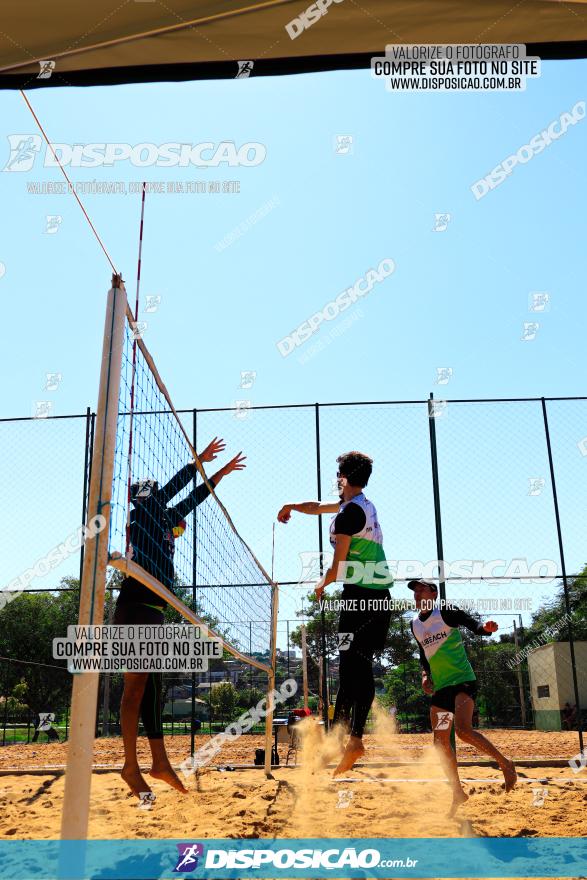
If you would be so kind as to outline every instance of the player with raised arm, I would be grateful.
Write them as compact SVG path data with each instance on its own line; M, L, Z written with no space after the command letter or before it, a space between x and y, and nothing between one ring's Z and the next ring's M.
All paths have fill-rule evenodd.
M476 687L476 676L468 659L459 630L462 625L477 635L489 635L497 631L498 625L493 620L481 624L459 608L436 604L438 589L433 582L425 580L411 580L407 586L413 591L418 614L411 620L411 630L418 644L422 669L422 686L425 693L431 695L430 715L435 745L439 752L442 764L453 791L453 799L450 815L454 814L458 806L469 798L460 784L456 756L450 742L451 729L454 721L456 736L496 761L504 775L506 792L515 786L517 779L515 767L483 734L473 728L472 720L475 707Z
M353 451L337 457L339 502L332 503L310 502L284 505L278 513L278 520L287 524L293 511L308 514L334 513L330 528L330 539L334 552L332 564L316 584L315 597L320 600L327 585L337 581L345 581L341 599L341 611L338 625L339 657L339 688L336 700L333 723L343 725L350 734L344 753L333 775L349 771L365 751L362 740L365 725L375 694L373 667L374 654L384 649L391 617L389 585L393 582L384 555L382 534L375 507L365 496L363 491L372 472L372 459L360 452Z
M185 518L210 495L210 490L205 482L201 484L174 506L168 506L171 499L188 486L198 472L195 462L191 462L176 473L174 477L161 487L152 479L143 479L131 485L130 546L132 560L172 591L174 584L174 544L186 528ZM136 797L151 790L141 774L137 758L138 719L140 714L152 754L151 776L162 780L183 793L187 791L170 764L164 744L161 700L162 674L158 672L126 672L124 676L124 687L121 705L121 722L125 759L121 775ZM165 601L133 577L126 577L122 583L114 615L114 624L121 625L141 624L158 625L164 622ZM245 457L239 453L207 481L214 489L224 476L244 468ZM202 463L212 462L225 448L224 440L215 438L199 456Z

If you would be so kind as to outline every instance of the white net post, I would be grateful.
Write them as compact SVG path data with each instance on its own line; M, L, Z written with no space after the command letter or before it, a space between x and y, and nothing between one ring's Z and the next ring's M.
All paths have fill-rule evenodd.
M271 642L270 661L271 669L268 675L267 712L265 723L265 761L264 768L266 776L271 777L273 733L273 719L275 703L275 698L274 694L275 686L276 654L277 627L278 613L278 586L274 584L272 590L271 613Z
M103 620L106 574L108 559L108 542L120 381L125 328L126 294L121 276L114 274L107 300L91 479L89 492L88 524L100 515L106 522L98 533L86 539L80 596L79 625L101 625ZM71 717L61 831L61 838L65 840L82 840L87 838L93 751L99 678L99 673L80 673L74 677L72 697Z

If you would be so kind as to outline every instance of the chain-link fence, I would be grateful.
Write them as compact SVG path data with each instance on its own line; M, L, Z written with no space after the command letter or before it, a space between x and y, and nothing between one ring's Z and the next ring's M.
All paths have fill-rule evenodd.
M358 449L373 457L374 468L367 493L376 505L383 530L385 551L394 575L393 597L407 607L413 597L405 584L416 576L438 579L441 599L465 609L477 620L496 620L499 630L487 638L463 631L463 638L479 683L478 722L481 726L582 730L587 710L587 602L584 500L587 495L587 398L542 399L383 402L257 407L244 400L231 409L181 410L181 417L198 451L215 436L223 436L232 455L241 450L247 455L247 471L222 484L219 492L239 532L280 586L280 620L277 644L282 656L277 677L295 668L300 677L299 622L316 614L310 595L329 552L327 517L294 517L287 526L274 522L282 504L317 499L336 500L336 457L345 450ZM8 590L28 571L26 591L47 590L79 576L79 551L51 560L50 552L78 528L84 512L93 433L93 416L89 411L81 416L1 420L2 456L0 472L7 502L0 513L0 544ZM393 708L402 730L428 730L427 701L421 690L419 664L409 625L410 612L399 608L392 621L389 644L375 673L379 696ZM213 691L223 682L234 684L236 707L247 707L246 691L253 700L258 689L254 670L230 668L230 663L219 661L221 667L196 681L196 721L211 730L222 721ZM337 657L327 636L332 623L318 616L308 669L311 698L324 707L337 691ZM181 716L191 699L191 681L166 682L166 726L175 733L191 726L193 716ZM29 729L20 717L8 722L15 676L1 675L7 733ZM98 724L100 732L117 732L117 716L107 711L102 692ZM115 676L111 676L109 706L118 705ZM36 656L32 644L21 647L17 660ZM0 631L0 655L6 655L5 637ZM237 621L244 628L257 622Z
M193 734L209 736L220 732L248 710L258 705L266 696L266 673L226 654L222 659L211 660L207 671L193 675L195 690L192 716L192 674L163 674L162 694L163 729L166 736ZM0 657L0 693L8 695L0 698L0 746L7 746L33 742L46 743L64 742L68 739L71 678L66 668L50 658L51 646L47 642L43 657L47 662ZM15 600L11 610L13 618L28 618L30 609L25 606L37 600L36 610L39 620L47 615L47 601L63 608L54 634L77 622L76 608L79 597L78 589L49 591ZM101 676L96 727L96 736L117 736L121 735L120 708L123 685L122 673ZM278 650L276 676L277 689L286 681L296 683L295 693L279 707L281 714L303 704L303 676L301 652ZM318 662L309 658L309 704L316 708L319 699ZM300 620L283 620L277 628L280 643L287 643ZM265 731L261 718L248 732L258 736ZM234 621L246 629L261 621ZM106 601L106 615L114 601L111 589ZM0 621L9 610L3 609L0 613Z

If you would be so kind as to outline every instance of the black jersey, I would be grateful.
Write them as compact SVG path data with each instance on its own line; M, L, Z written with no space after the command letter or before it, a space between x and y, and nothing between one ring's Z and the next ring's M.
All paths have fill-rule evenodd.
M187 464L167 483L160 488L156 482L151 482L148 494L144 497L135 497L130 516L130 551L132 560L167 588L173 590L175 541L174 531L196 507L208 497L210 490L205 483L200 484L185 498L172 507L168 506L169 501L190 483L198 473L195 464ZM146 587L130 576L123 581L118 602L141 602L161 605L162 600ZM213 480L208 480L213 487Z

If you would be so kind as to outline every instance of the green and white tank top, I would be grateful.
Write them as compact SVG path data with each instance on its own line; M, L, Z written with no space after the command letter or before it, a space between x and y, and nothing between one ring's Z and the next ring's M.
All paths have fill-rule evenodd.
M411 622L412 631L424 653L430 668L430 672L435 690L469 681L475 680L476 676L468 659L459 629L451 626L444 620L441 608L435 607L424 621L417 615Z
M341 513L348 504L356 504L362 509L365 515L365 524L360 531L351 536L351 540L347 557L347 563L360 563L356 567L347 564L347 575L346 582L373 589L389 589L393 584L393 580L387 564L383 547L383 536L374 504L366 498L364 494L360 493L352 499L341 504L339 511L333 518L330 527L330 541L333 548L335 544L335 524L337 516Z

